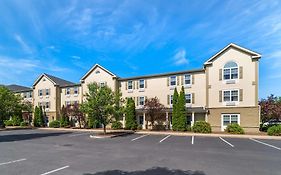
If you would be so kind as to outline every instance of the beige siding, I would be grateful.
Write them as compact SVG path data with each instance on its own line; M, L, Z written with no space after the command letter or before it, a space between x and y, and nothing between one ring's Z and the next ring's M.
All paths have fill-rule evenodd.
M66 100L67 101L74 103L72 102L77 101L80 103L78 104L81 104L82 90L81 86L74 86L72 87L65 87L61 88L60 95L61 93L60 97L61 95L61 107L66 104ZM66 93L65 93L67 88L68 88L72 89L70 95L66 95ZM74 94L74 87L78 87L79 92L77 93L79 94Z

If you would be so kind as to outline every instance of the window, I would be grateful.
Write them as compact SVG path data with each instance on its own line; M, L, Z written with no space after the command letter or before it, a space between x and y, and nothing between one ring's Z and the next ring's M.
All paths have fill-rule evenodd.
M176 86L176 76L170 76L170 86Z
M173 95L170 95L170 105L174 104L173 103Z
M71 102L70 101L66 101L65 104L67 106L71 105Z
M139 97L139 105L143 106L145 102L144 98L145 99L146 98L142 97Z
M28 98L32 98L32 92L28 92L27 95Z
M237 102L238 100L238 90L227 90L223 92L224 98L223 98L225 102Z
M70 95L70 88L66 88L66 95Z
M223 126L226 126L232 123L238 123L239 125L239 114L223 114Z
M39 96L42 96L43 94L43 92L41 88L38 93Z
M145 81L143 79L141 80L139 80L139 88L142 89L145 87L145 83L144 85Z
M187 74L188 75L184 75L184 84L187 85L191 85L191 75Z
M74 101L74 105L78 105L79 103L79 101Z
M223 74L224 80L230 80L237 79L238 77L238 65L234 62L231 61L231 62L226 63L223 70Z
M28 91L27 93L23 93L23 97L26 98L28 97Z
M74 87L74 94L78 94L79 92L79 88L78 87Z
M48 97L49 93L49 89L46 89L46 94Z
M48 102L46 102L45 107L47 109L49 109L50 105L50 103Z
M100 87L105 87L105 82L100 82Z
M186 104L190 104L191 102L191 94L185 94L185 98Z
M130 80L128 82L128 90L132 90L133 88L133 82L134 81Z

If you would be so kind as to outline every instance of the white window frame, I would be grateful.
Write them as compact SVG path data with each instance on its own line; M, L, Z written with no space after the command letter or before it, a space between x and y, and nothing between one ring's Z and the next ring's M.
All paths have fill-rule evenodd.
M224 105L229 106L233 106L239 104L240 99L239 98L239 92L240 94L239 89L228 89L230 90L223 90L222 93L222 100L224 104ZM233 101L232 98L232 93L233 91L237 91L237 101ZM225 92L226 92L229 91L230 94L229 97L230 100L229 101L225 101Z
M66 88L66 96L70 96L71 90L71 88Z
M173 95L170 95L170 103L169 101L171 107L173 104Z
M128 91L132 91L133 89L133 80L128 80L127 83L127 87ZM130 85L131 83L131 88L128 87L130 87L129 83Z
M186 93L185 96L185 104L188 105L192 104L192 93ZM190 95L190 103L187 103L186 100L186 95Z
M65 107L68 107L66 106L71 105L71 101L65 101Z
M73 92L74 90L74 96L78 96L79 92L79 87L74 87L73 90L74 88ZM76 92L77 92L77 93L76 94Z
M139 106L144 106L145 104L145 97L144 96L140 96L139 99ZM141 104L141 98L143 98L143 104Z
M192 85L192 75L190 74L185 74L184 77L184 86L189 87ZM186 80L186 76L189 76L189 79L190 83L188 84L186 84L187 78Z
M224 125L224 116L229 115L229 124L233 123L232 122L232 117L233 115L237 115L237 124L241 125L240 124L240 114L236 113L223 113L225 114L221 114L221 131L224 131L226 129L227 125Z
M175 75L173 75L169 77L169 85L170 87L174 87L177 86L177 76ZM175 77L175 85L172 85L172 78Z
M50 89L45 89L46 97L49 97L50 91ZM47 93L48 91L48 95Z
M38 96L41 97L43 96L43 90L41 89L39 89Z
M229 67L225 68L224 66L223 70L222 75L224 81L226 81L226 83L230 82L234 82L234 84L236 80L237 81L239 77L239 67L235 61L230 61L233 62L238 66L233 67ZM233 74L234 69L237 69L237 77L235 78L232 77L232 72ZM225 71L228 70L229 72L229 79L226 79L225 76ZM224 64L230 63L228 62Z
M142 90L145 88L145 80L144 79L140 79L139 82L139 89ZM143 87L141 87L141 81L143 81Z
M50 107L50 102L46 102L45 105L45 109L49 109ZM48 107L47 105L48 103Z

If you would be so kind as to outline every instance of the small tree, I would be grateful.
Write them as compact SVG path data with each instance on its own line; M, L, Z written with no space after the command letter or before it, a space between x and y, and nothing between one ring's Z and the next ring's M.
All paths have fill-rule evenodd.
M177 91L177 87L176 89L175 87L172 101L173 103L172 118L172 129L174 130L178 130L179 120L178 107L177 109L178 104L178 100L179 96L178 98L179 95Z
M144 110L146 110L146 113L148 117L148 119L151 123L153 129L154 127L155 121L163 121L163 119L162 115L165 108L163 104L162 105L157 97L155 97L153 98L146 99L144 107Z
M137 127L136 114L135 107L135 103L133 99L132 98L128 98L127 101L126 107L125 118L125 129L130 129L135 130Z
M44 111L42 106L40 106L39 110L40 108L40 114L38 119L39 123L39 126L42 127L45 125L44 119L45 117L43 116L47 115L45 113L45 109Z
M80 108L80 106L77 102L76 104L70 105L69 104L66 108L66 111L67 115L72 117L75 121L78 121L79 127L80 128L81 128L82 123L85 123L85 117L83 113Z
M67 110L65 106L63 105L61 110L60 121L60 125L61 127L65 127L69 126L69 118L67 114Z
M113 111L115 103L114 102L114 97L115 93L107 86L101 87L96 83L92 83L88 85L89 93L86 94L86 103L82 104L84 111L89 115L87 116L91 115L99 121L103 126L104 134L106 133L106 126L112 121L113 115Z
M264 122L265 122L271 119L281 119L281 102L280 97L277 97L272 94L271 95L266 98L268 99L262 99L259 103L259 104L261 107L261 121Z
M185 99L185 95L184 88L182 85L182 88L180 92L179 99L178 97L177 105L178 125L176 129L179 131L185 131L187 128L187 123L186 112L186 108L185 103L186 105Z
M34 115L34 121L33 119L34 125L35 127L39 127L40 125L39 119L40 115L40 109L37 105L35 108Z

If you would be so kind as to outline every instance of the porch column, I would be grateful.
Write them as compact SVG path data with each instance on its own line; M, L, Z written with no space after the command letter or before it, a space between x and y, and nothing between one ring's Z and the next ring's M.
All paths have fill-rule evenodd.
M143 115L143 124L142 128L145 129L146 129L146 116L144 112Z
M191 126L195 125L194 124L195 119L194 121L195 116L195 113L193 111L192 113Z
M166 129L169 129L169 114L170 113L166 112Z
M208 115L209 114L205 113L205 121L208 122Z
M123 114L123 128L125 128L125 116Z

